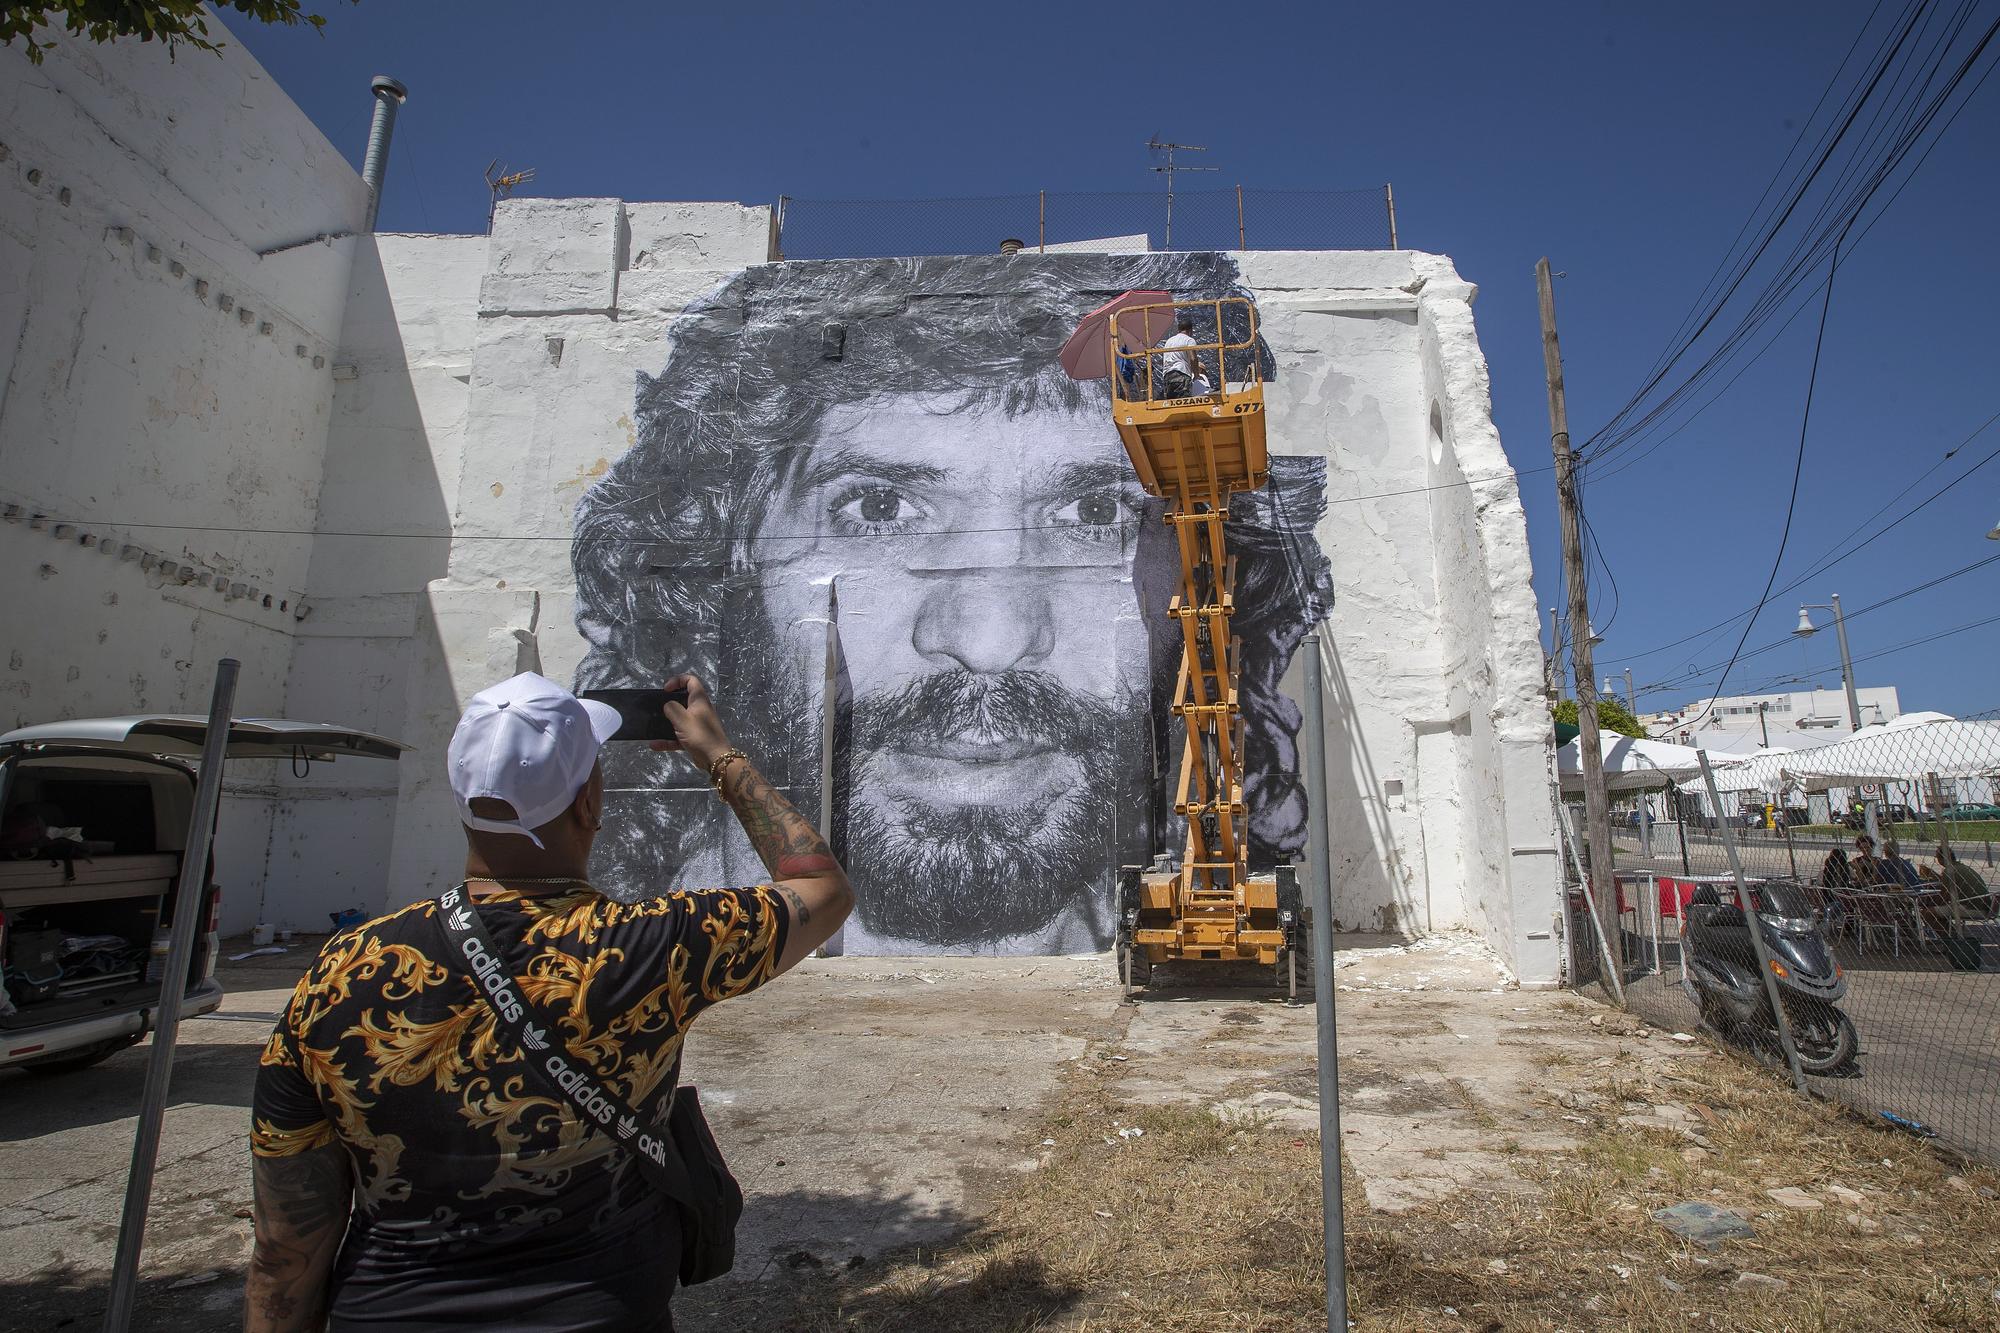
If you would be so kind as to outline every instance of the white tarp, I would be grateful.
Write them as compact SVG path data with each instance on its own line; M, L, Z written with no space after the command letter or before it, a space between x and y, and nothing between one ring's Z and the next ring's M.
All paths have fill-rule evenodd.
M1990 777L2000 772L2000 721L1963 721L1932 713L1907 714L1886 724L1861 729L1840 743L1787 756L1784 763L1785 772L1812 790L1863 783L1919 780L1931 775L1951 779Z
M1672 782L1683 783L1700 772L1696 750L1666 742L1603 732L1600 737L1608 793L1660 789ZM1557 753L1561 787L1566 794L1582 791L1580 736L1561 746Z
M1759 792L1777 794L1794 785L1786 770L1786 763L1799 752L1774 747L1759 753L1719 763L1711 752L1711 765L1719 793Z

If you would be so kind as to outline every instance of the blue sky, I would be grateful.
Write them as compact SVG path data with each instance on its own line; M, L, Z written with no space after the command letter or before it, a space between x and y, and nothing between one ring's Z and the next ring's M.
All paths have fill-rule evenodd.
M538 170L529 193L659 199L896 198L1158 188L1143 144L1152 135L1208 145L1206 182L1278 189L1395 188L1403 245L1450 254L1482 291L1475 311L1492 371L1495 413L1527 505L1540 605L1556 602L1561 569L1532 265L1545 253L1555 266L1573 434L1581 442L1639 385L1774 175L1873 6L1848 0L1785 3L1288 5L884 4L716 5L320 2L326 33L229 26L357 166L368 132L370 75L389 72L409 85L380 222L385 230L481 230L490 159ZM1979 90L1900 197L1842 264L1828 317L1798 502L1780 588L2000 410L1993 314L2000 302L1992 239L2000 212L2000 78ZM1632 669L1648 710L1706 693L1679 681L1728 659L1743 622L1673 647L1662 646L1755 605L1779 543L1819 310L1817 299L1719 401L1630 467L1588 478L1588 514L1619 591L1593 576L1600 673ZM1766 607L1738 664L1731 692L1802 676L1838 686L1833 635L1790 641L1799 602L1838 592L1850 613L2000 551L2000 459L1871 545ZM1850 620L1861 685L1897 684L1905 707L1964 713L2000 707L2000 622L1905 646L2000 614L2000 561ZM2000 446L1998 421L1876 521L1887 521ZM1981 0L1974 32L1991 22L1996 0Z

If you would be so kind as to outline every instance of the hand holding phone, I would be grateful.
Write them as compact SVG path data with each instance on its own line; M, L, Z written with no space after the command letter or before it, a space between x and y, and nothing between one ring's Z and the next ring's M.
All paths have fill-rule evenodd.
M702 680L689 673L671 679L658 689L612 689L585 691L581 697L597 699L618 708L625 721L613 740L647 740L655 751L682 751L704 771L713 757L732 747Z
M615 741L654 740L672 741L678 738L676 730L664 711L664 705L669 702L685 705L688 697L685 689L610 688L583 691L579 697L607 704L618 710L622 721L619 729L610 739Z

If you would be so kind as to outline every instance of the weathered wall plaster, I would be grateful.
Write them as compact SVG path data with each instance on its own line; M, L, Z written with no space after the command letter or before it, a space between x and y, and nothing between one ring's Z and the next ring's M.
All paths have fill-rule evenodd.
M281 713L321 487L321 464L352 241L326 241L260 254L315 235L352 231L364 212L364 188L318 131L239 47L171 62L157 44L56 42L39 68L9 50L0 90L0 514L0 592L13 633L0 653L0 724L146 710L205 711L218 657L240 659L239 713ZM264 872L275 765L233 765L217 838L227 924L253 921Z

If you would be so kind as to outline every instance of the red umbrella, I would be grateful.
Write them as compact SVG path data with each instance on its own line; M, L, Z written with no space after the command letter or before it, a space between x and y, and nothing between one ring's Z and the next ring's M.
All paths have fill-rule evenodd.
M1127 291L1086 315L1060 350L1059 359L1064 370L1075 380L1106 378L1112 375L1111 316L1148 305L1168 305L1174 298L1165 291ZM1172 310L1158 310L1144 313L1135 312L1119 322L1119 351L1132 356L1172 333L1174 322Z

